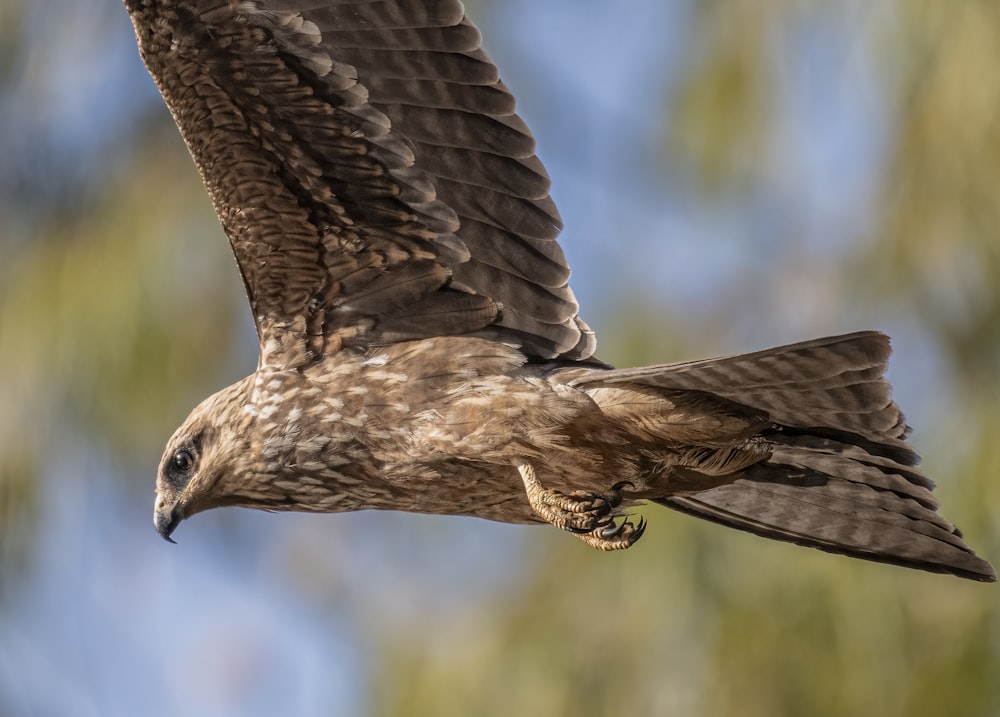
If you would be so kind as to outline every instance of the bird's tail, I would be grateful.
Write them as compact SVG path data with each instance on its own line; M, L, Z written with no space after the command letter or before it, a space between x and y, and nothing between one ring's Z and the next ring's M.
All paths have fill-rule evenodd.
M959 530L937 513L938 504L932 495L933 483L914 467L920 458L905 442L908 429L884 376L890 349L888 337L871 331L810 341L740 356L664 366L588 372L568 381L598 397L617 387L670 396L703 396L727 404L752 434L737 451L708 448L706 455L715 456L716 466L702 466L704 475L718 474L719 461L730 477L697 489L673 491L652 498L656 503L765 537L867 559L984 581L996 580L994 569L966 545Z

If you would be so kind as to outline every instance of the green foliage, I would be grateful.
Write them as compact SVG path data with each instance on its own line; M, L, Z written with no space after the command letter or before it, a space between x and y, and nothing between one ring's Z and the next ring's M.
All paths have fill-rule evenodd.
M667 161L685 162L706 191L715 192L752 181L755 166L760 163L768 121L771 117L771 79L766 67L768 56L767 32L782 5L741 1L698 3L695 8L697 18L694 25L700 42L690 43L696 54L691 57L676 94L671 103L673 114L665 124Z
M955 367L955 374L971 394L980 394L982 383L994 381L1000 360L1000 199L997 183L1000 162L1000 76L990 70L1000 59L1000 5L989 2L918 2L907 6L888 36L896 73L889 77L888 90L894 93L898 122L894 132L895 146L881 194L882 212L870 250L856 266L873 293L908 306L935 330Z
M136 158L137 166L156 166L156 174L139 171L108 186L99 204L39 226L25 243L10 242L0 297L0 395L4 396L0 428L0 558L22 561L37 524L38 478L44 474L70 426L89 426L94 440L106 445L121 466L140 460L151 473L150 455L157 455L177 416L225 380L219 373L228 363L238 319L245 315L238 276L200 181L173 132L166 144L153 136ZM229 273L228 282L215 282L212 277ZM244 362L247 372L254 367L250 355ZM165 183L173 187L171 192L158 191Z

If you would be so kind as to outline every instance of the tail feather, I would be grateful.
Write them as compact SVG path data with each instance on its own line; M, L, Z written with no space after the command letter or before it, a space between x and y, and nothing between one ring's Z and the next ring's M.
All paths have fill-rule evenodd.
M904 442L909 430L883 376L890 353L888 337L872 331L811 341L739 356L671 365L619 370L571 372L564 380L589 392L597 400L612 387L661 392L676 405L676 392L694 392L727 399L756 420L766 415L765 426L753 441L767 448L756 463L731 466L732 480L698 480L697 475L713 475L705 466L673 468L680 473L672 480L667 459L663 494L651 497L657 503L751 533L842 554L983 581L996 580L994 569L966 545L959 530L937 513L938 504L931 492L935 485L915 467L920 457ZM676 455L676 442L671 446L670 425L663 425L661 450Z
M901 413L891 397L891 388L883 377L891 350L888 337L878 332L860 332L855 334L819 339L742 355L677 364L605 371L590 371L573 378L570 383L578 386L628 384L667 389L695 390L714 394L743 405L767 412L773 422L783 425L805 427L823 426L901 445L908 430Z
M816 548L829 552L934 572L948 573L975 580L991 582L997 578L994 570L965 544L959 531L935 514L914 501L861 484L854 483L804 469L783 472L768 464L760 464L747 471L747 476L732 483L691 494L669 496L655 501L671 508L761 536Z
M919 501L932 509L937 509L938 503L931 492L936 485L914 466L918 458L912 451L901 452L897 451L878 452L878 445L860 440L855 436L842 436L838 439L811 434L798 434L783 432L767 435L772 451L770 463L799 464L830 475L837 475L856 482L863 482Z

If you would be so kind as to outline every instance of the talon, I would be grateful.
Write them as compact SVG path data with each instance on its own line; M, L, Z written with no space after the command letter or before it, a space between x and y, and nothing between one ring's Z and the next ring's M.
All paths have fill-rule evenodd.
M621 492L623 488L627 487L634 489L635 487L633 483L629 481L620 481L611 486L610 490L613 500L613 507L616 507L621 504L623 497Z
M601 538L608 539L616 537L622 532L623 528L627 523L626 521L616 525L614 522L598 532Z
M640 520L633 533L633 542L641 538L645 531L647 526L647 522L644 517L640 516Z
M638 524L626 521L612 529L606 529L598 531L579 537L585 542L595 548L605 551L627 549L636 543L643 535L647 525L645 519L640 517Z

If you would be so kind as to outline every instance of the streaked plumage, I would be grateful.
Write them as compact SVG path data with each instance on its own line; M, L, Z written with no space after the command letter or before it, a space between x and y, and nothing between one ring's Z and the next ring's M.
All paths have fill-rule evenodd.
M511 522L551 522L603 550L630 547L645 528L620 516L638 501L651 501L761 535L860 557L982 580L996 579L991 567L972 553L954 527L938 515L931 484L914 466L918 458L905 442L907 429L883 376L889 353L888 338L869 331L724 359L614 371L594 358L595 337L578 316L564 256L556 240L561 224L530 135L458 0L124 0L135 25L139 48L196 161L239 263L261 342L258 370L198 406L168 443L157 482L156 527L166 538L185 517L219 505L324 512L373 508L470 515Z

